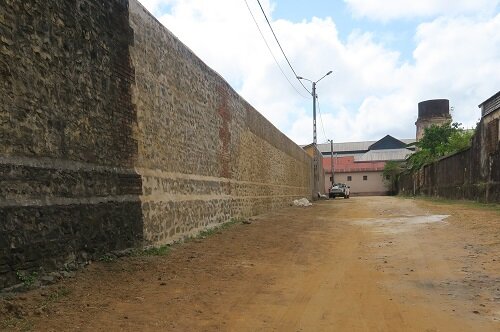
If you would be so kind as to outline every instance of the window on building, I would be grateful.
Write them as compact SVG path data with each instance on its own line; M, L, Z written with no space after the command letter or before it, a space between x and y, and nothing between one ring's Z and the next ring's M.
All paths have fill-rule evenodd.
M363 178L364 181L368 180L367 179L367 175L364 175Z
M330 182L332 182L333 181L333 177L331 175L330 177Z
M347 176L347 181L352 181L352 176Z

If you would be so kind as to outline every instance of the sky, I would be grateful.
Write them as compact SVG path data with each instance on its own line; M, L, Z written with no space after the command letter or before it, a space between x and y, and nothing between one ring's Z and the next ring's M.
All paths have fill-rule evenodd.
M318 106L317 125L318 144L331 139L338 142L377 140L388 134L398 138L414 138L418 107L418 102L431 99L450 99L452 119L467 128L473 128L480 117L479 104L500 90L500 0L259 0L282 47L297 75L315 81L332 69L333 73L317 83ZM306 89L311 90L311 83L303 80L303 88L288 65L275 40L256 0L139 0L153 15L207 64L225 78L234 89L280 130L298 144L312 143L312 98Z

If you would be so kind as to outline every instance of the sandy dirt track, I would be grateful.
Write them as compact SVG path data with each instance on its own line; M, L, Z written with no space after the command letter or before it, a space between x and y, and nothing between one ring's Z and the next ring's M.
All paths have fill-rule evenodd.
M167 256L129 257L109 262L94 263L71 279L9 299L0 299L0 329L46 331L377 331L500 331L500 210L480 208L473 205L457 203L452 204L391 197L355 197L347 200L341 199L318 202L307 208L291 207L254 218L250 224L237 224L209 237L174 246Z

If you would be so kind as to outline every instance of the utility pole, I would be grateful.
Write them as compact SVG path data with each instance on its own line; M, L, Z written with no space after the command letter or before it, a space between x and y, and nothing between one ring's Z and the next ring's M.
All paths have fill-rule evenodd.
M319 189L319 184L318 163L317 142L316 119L316 82L312 82L312 86L313 108L313 151L314 155L313 160L313 168L314 186L313 186L315 191L314 195L316 195L316 191L323 191Z
M316 95L316 83L318 82L312 82L312 87L313 105L313 143L314 147L316 147L317 141L316 121L316 100L317 96Z
M295 77L299 80L306 80L312 83L312 90L311 94L313 98L313 145L314 153L313 164L314 187L314 191L317 191L319 188L318 160L317 151L317 144L316 121L316 98L317 100L316 91L316 84L325 77L331 74L332 72L331 70L315 82L306 78L299 76Z
M299 76L295 77L299 80L306 80L312 83L312 92L311 94L313 98L313 144L315 147L317 143L316 126L316 98L317 100L316 91L316 84L324 78L332 73L332 71L331 70L326 73L326 74L316 81L313 81L306 78Z
M334 182L334 168L333 151L333 140L329 140L331 144L331 171L332 175L331 180L331 185L333 188Z

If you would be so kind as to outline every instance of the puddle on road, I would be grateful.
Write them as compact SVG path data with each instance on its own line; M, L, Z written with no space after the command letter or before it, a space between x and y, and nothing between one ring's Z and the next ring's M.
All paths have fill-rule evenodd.
M424 215L420 216L403 216L388 218L381 218L365 219L359 220L352 222L354 224L371 226L375 228L374 231L379 232L392 234L410 231L423 225L427 224L443 222L449 215Z

